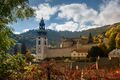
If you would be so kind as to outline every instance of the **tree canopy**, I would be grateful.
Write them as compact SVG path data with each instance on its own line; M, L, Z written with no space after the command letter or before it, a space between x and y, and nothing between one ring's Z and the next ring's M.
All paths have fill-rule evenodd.
M21 18L20 19L31 17L33 14L33 10L29 7L28 2L28 0L0 0L0 23L7 23L8 25L9 22L16 21L17 18Z
M115 23L117 24L114 24L110 26L111 28L106 31L105 35L108 39L109 41L108 50L110 51L116 48L120 48L120 23Z
M103 50L97 46L93 46L88 52L88 57L99 57L97 56L102 57L107 57L107 53L106 55Z
M28 0L0 0L0 50L8 50L6 49L10 48L11 45L14 44L15 40L14 41L12 37L11 39L13 33L13 29L11 29L8 25L14 22L17 22L17 19L24 19L33 16L34 13L32 9L28 4Z
M89 33L88 39L88 43L93 43L93 38L91 33Z
M115 23L115 24L109 26L109 28L104 32L106 33L100 34L94 37L94 41L98 43L98 45L105 53L109 53L111 51L116 48L120 49L120 21L119 23Z

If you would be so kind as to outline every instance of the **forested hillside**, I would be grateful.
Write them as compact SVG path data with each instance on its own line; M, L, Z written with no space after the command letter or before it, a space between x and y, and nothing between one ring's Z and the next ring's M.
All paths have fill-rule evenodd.
M95 37L94 41L98 41L96 42L98 43L100 48L106 53L108 53L114 49L120 49L120 21L119 23L115 23L115 24L109 26L109 27L104 34L100 34L96 36Z
M53 43L57 45L58 45L62 37L69 37L70 38L82 36L88 36L89 33L92 33L92 35L95 35L105 32L108 27L109 26L103 26L105 27L101 27L87 30L83 31L79 32L81 31L77 32L65 31L58 31L60 32L52 30L47 30L48 36L49 44ZM30 48L33 47L35 47L35 42L37 35L38 37L37 30L30 30L30 31L23 33L19 35L14 35L14 37L17 42L24 43Z
M112 25L111 24L110 29L107 30L105 34L105 35L109 42L107 47L109 51L114 50L112 49L119 48L120 50L120 23L117 23Z

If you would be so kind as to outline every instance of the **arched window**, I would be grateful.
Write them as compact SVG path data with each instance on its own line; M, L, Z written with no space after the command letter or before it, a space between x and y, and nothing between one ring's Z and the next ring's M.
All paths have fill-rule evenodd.
M46 36L45 39L47 39Z
M39 41L38 43L40 46L41 42L41 41Z
M46 46L46 41L44 43Z

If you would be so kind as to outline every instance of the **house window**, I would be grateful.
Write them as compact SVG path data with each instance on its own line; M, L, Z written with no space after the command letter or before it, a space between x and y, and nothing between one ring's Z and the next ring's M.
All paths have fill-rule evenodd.
M39 41L38 43L40 46L41 42L41 41Z

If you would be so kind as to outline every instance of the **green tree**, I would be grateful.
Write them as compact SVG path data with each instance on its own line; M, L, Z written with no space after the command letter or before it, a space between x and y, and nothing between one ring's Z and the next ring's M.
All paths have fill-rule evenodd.
M12 76L16 77L17 75L18 77L18 74L22 73L23 69L24 71L24 66L26 65L24 57L22 54L18 54L13 56L9 54L4 52L5 51L1 51L0 54L0 79L4 80L8 80L8 78L10 78Z
M52 40L50 44L52 48L55 48L57 46L54 40L53 41Z
M109 41L107 42L109 42L108 47L108 52L109 52L114 49L116 48L120 48L120 23L115 23L117 24L114 24L109 27L112 27L108 29L105 34L106 38L108 38Z
M116 48L119 48L120 50L120 31L116 36L115 41L116 39Z
M25 55L26 61L29 62L33 61L34 57L32 54L30 50L27 50L26 54Z
M6 51L5 50L9 49L12 44L14 44L15 40L14 40L11 38L13 33L13 29L12 29L7 25L10 24L17 21L17 19L22 19L26 18L27 19L29 17L33 16L33 10L29 7L28 2L28 0L0 0L0 51L2 50Z
M97 46L93 46L88 52L88 56L86 57L99 57L97 56L102 57L107 57L107 53L106 55L103 50Z
M88 43L93 43L93 38L91 33L89 33L88 39Z
M108 50L109 52L116 48L116 43L115 38L117 33L116 32L112 32L109 38L109 45Z
M12 33L13 35L12 29L10 28L5 24L0 23L0 51L3 50L5 51L6 49L10 48L10 45L14 44L15 41L12 37Z
M106 43L101 42L100 41L98 45L100 49L101 48L104 52L105 54L107 54L107 48L105 44Z

